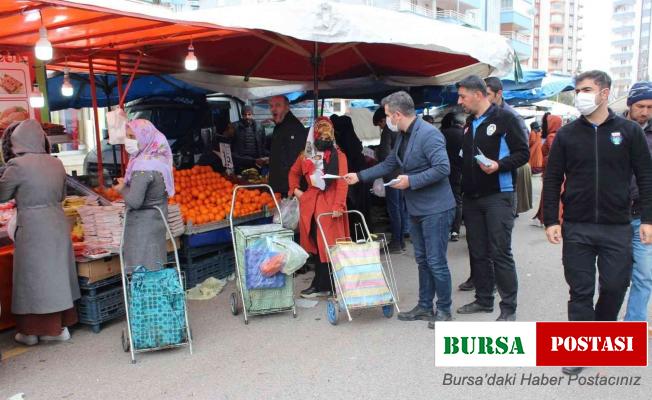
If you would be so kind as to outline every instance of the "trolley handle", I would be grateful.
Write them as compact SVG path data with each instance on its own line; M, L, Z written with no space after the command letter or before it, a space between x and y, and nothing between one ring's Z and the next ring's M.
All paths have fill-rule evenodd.
M241 189L264 188L269 191L271 195L275 205L275 207L279 214L281 226L283 222L280 207L277 201L273 190L270 185L266 184L253 184L251 185L236 185L233 190L232 198L231 207L229 215L229 221L231 230L233 230L233 214L235 206L237 192Z
M362 223L367 234L368 241L371 241L372 235L369 229L364 216L360 211L356 210L348 210L340 212L343 214L354 214L358 215L361 219ZM327 216L333 217L334 212L327 213L323 213L318 215L316 219L317 224L321 233L323 237L324 243L327 243L321 222L321 218Z

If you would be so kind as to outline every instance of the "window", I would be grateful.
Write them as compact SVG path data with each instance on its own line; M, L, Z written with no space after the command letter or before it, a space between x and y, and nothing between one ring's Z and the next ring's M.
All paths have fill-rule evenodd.
M501 0L501 7L505 9L509 9L513 8L513 0Z
M559 36L552 36L551 35L549 44L563 44L563 37Z

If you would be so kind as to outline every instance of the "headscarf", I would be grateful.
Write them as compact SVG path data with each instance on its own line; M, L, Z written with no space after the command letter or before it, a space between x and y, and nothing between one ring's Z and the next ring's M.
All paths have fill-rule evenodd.
M156 171L161 173L164 179L167 194L171 197L175 194L173 174L172 170L173 164L172 152L166 138L150 121L143 119L138 119L128 122L128 125L134 133L138 142L139 152L130 158L125 175L125 182L128 184L131 180L134 171Z
M331 180L325 180L321 177L325 174L338 175L338 165L337 154L335 146L335 134L333 125L329 118L325 117L319 117L312 126L307 137L305 149L303 155L303 165L304 171L310 178L309 183L323 191L328 186ZM321 152L316 149L314 145L314 140L325 137L333 141L333 148Z
M15 155L28 154L45 154L49 153L49 143L40 123L33 119L28 119L20 122L11 135L11 146L12 150Z
M559 129L560 129L562 125L562 120L560 116L550 114L546 116L547 126L547 133L550 134L556 134Z

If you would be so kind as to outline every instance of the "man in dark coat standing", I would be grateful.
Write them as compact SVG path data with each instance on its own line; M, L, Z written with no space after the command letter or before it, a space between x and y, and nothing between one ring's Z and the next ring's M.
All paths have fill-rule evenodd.
M283 197L287 196L288 190L288 177L289 171L299 155L304 149L307 138L307 130L299 120L294 116L290 110L289 100L284 96L274 96L269 101L270 109L273 121L276 125L273 132L271 148L270 161L269 183L275 193L280 193Z
M269 162L268 154L265 148L265 135L262 126L255 121L253 115L253 109L249 106L245 106L243 110L243 118L234 125L235 133L232 146L232 155L237 173L249 168L261 168Z

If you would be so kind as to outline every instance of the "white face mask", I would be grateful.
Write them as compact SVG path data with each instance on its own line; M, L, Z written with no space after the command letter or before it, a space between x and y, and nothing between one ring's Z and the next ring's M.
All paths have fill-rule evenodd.
M391 131L398 132L399 130L398 126L393 124L390 117L387 117L386 120L386 124L387 126Z
M125 150L126 150L128 154L133 155L137 154L140 151L138 145L138 141L134 139L129 138L125 138Z
M593 93L582 92L577 94L576 94L574 103L576 108L582 115L587 116L591 115L603 102L596 103L596 95Z

